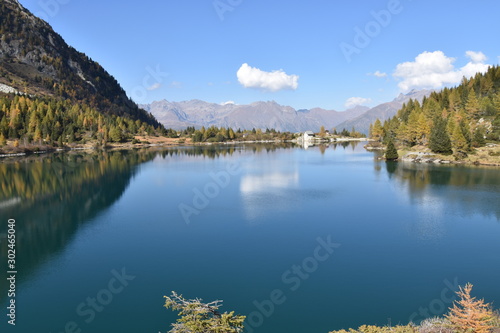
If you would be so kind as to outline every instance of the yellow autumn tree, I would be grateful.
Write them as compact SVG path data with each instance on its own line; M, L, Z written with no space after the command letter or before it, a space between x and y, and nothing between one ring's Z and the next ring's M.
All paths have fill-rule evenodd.
M456 292L460 299L454 302L453 306L445 317L449 320L454 330L460 333L470 332L477 333L490 333L493 327L492 322L494 315L490 305L485 303L483 299L479 300L470 295L473 285L468 282L463 288L459 286L459 291Z

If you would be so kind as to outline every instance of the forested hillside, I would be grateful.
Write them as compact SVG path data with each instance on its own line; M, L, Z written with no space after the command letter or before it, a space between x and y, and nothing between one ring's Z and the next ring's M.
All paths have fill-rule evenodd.
M24 96L5 96L0 99L0 148L6 144L8 139L13 140L15 146L20 144L53 145L63 146L64 144L94 142L101 144L108 142L119 142L132 137L133 134L140 133L153 135L156 131L153 126L139 120L135 120L125 117L110 115L103 115L94 108L84 104L75 104L68 100L57 100L53 98L35 99Z
M70 142L73 134L76 140L85 136L97 138L97 133L101 133L103 138L122 137L141 129L151 132L163 130L163 126L149 113L140 108L126 96L125 92L115 79L101 66L82 53L69 46L47 23L34 16L16 0L3 0L0 6L0 89L0 131L4 139L22 139L26 141L55 141L60 139ZM115 128L119 131L119 135L108 135ZM17 92L17 97L11 92Z
M370 126L370 136L385 143L392 141L408 147L419 145L430 148L432 152L444 154L455 154L457 158L464 157L476 147L484 146L489 141L496 142L500 141L500 66L490 67L485 74L478 74L474 77L469 79L464 78L459 86L454 88L446 88L439 92L433 92L428 98L424 98L422 102L411 100L402 107L394 117L382 123L378 120Z

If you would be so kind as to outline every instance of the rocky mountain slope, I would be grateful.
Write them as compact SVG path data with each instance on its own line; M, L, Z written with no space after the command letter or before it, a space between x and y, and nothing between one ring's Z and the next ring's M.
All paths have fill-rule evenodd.
M141 109L127 97L125 92L113 76L92 59L68 45L46 22L36 17L16 0L2 0L0 6L0 83L2 92L9 92L16 91L30 95L69 99L75 102L88 104L102 112L108 114L123 116L136 120L140 120L154 126L160 125L151 115Z

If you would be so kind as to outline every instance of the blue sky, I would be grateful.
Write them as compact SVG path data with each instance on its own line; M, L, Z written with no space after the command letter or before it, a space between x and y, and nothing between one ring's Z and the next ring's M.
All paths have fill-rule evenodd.
M286 0L165 0L120 1L110 0L19 0L29 10L48 21L68 43L97 61L113 75L136 102L143 103L164 99L171 101L198 99L216 103L231 101L240 104L270 100L299 109L318 107L341 110L359 103L371 106L391 100L401 92L414 89L454 86L461 77L499 63L500 2L493 0L470 1L390 0L312 0L308 1Z

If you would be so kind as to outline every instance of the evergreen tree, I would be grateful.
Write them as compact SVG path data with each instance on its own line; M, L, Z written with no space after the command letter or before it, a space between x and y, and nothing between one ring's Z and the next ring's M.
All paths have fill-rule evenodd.
M340 136L348 137L350 136L350 132L344 128L340 134L342 135Z
M203 133L202 135L201 131L195 131L193 135L193 142L202 142L203 140Z
M218 300L208 303L203 303L201 299L196 299L188 300L177 294L173 291L171 296L165 296L165 307L179 312L179 318L176 323L172 324L172 329L168 332L173 333L214 333L218 332L231 333L239 333L243 331L245 316L235 315L234 312L219 312L219 308L223 302Z
M475 147L481 147L485 146L486 142L484 136L484 132L482 128L480 127L479 127L475 130L472 142L472 146Z
M431 130L430 138L429 142L429 146L432 152L441 154L448 155L452 154L452 147L450 138L447 132L446 125L446 121L438 116L434 121L434 125Z
M386 160L390 160L389 161L393 160L397 160L399 157L397 150L392 140L389 140L389 141L385 155Z

